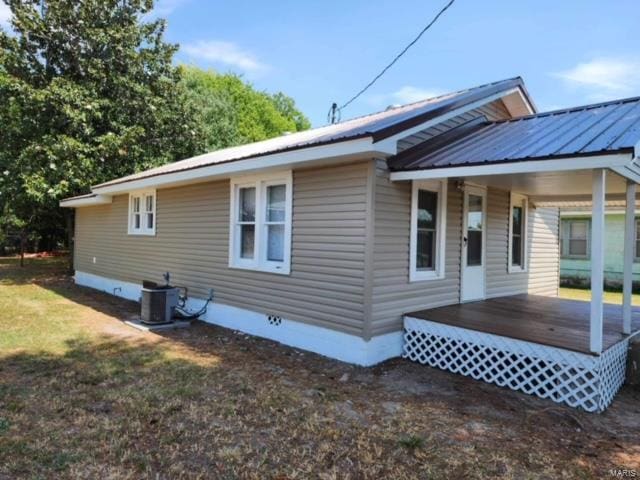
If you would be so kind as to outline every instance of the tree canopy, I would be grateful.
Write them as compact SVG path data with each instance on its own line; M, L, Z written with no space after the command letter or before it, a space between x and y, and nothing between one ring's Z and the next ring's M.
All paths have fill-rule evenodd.
M187 91L187 98L192 109L197 112L197 123L201 125L206 151L272 138L287 132L295 132L310 128L309 120L296 108L294 100L280 92L273 95L257 90L250 84L243 81L241 77L233 74L220 74L210 70L206 71L190 66L184 66L182 70L182 83Z
M267 138L309 127L308 121L295 107L294 101L280 93L273 95L258 91L238 77L174 65L173 58L179 46L164 41L165 21L149 15L153 8L153 0L5 0L12 13L11 31L0 30L0 127L2 131L0 146L0 228L10 226L24 231L65 229L59 199L89 191L91 185L214 149Z

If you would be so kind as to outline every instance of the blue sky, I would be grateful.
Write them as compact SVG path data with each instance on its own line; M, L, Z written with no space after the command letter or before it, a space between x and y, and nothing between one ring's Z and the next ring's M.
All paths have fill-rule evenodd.
M638 30L640 3L636 0L592 0L556 1L458 0L430 31L370 90L343 112L343 119L380 110L391 104L405 103L441 93L518 75L522 76L539 110L545 110L624 97L640 95L640 37ZM155 13L168 19L167 39L181 45L178 61L224 72L231 71L242 75L259 89L284 92L293 97L315 126L324 124L331 102L343 103L360 89L414 37L444 4L447 0L395 0L253 1L159 0ZM0 3L0 23L4 17Z

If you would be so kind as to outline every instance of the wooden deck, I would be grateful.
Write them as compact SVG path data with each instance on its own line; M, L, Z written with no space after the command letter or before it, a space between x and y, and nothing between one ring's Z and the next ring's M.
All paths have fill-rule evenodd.
M559 298L524 294L481 301L422 310L405 314L406 316L497 335L589 354L589 331L590 303L586 302ZM604 328L603 345L605 350L624 338L622 332L622 308L618 305L604 304ZM633 313L632 332L640 331L640 308L634 308Z

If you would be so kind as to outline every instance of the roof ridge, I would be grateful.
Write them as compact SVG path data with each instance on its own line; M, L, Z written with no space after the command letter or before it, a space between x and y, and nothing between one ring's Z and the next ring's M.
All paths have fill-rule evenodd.
M470 87L450 92L444 93L440 95L429 97L413 102L403 104L393 108L394 111L402 108L414 106L423 102L441 99L445 97L457 95L479 89L497 85L503 83L518 80L522 81L522 76L516 76L514 77L508 78ZM356 120L361 120L361 119L385 113L390 110L388 106L386 109L362 115L357 116L338 122L335 124L328 124L310 129L311 130L343 124Z

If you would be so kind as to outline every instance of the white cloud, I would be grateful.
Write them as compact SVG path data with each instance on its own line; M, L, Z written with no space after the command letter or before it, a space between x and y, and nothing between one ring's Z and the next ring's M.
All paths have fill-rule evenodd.
M153 15L163 17L170 15L172 13L178 8L190 0L159 0L156 4L153 9Z
M439 89L434 89L424 88L408 85L406 85L393 92L385 94L375 95L369 97L370 103L374 105L391 104L403 104L412 103L441 95L446 92Z
M9 8L5 3L0 0L0 26L8 26L11 18L11 12Z
M552 74L554 76L560 78L569 86L583 91L589 99L596 101L604 100L627 95L640 93L640 59L635 58L607 57L593 59L587 62L581 63L570 69Z
M194 58L214 63L218 63L237 68L249 72L255 72L264 70L268 67L262 63L250 52L241 48L233 42L217 41L202 41L195 43L182 46L183 52Z

